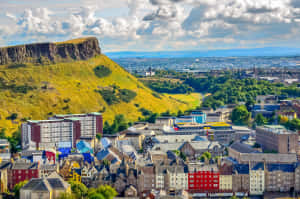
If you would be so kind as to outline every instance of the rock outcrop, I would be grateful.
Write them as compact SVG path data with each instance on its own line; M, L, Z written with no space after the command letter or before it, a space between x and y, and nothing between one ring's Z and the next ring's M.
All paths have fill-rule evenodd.
M64 42L56 43L43 43L31 44L0 48L0 65L12 64L17 63L46 63L50 63L63 62L77 60L86 60L97 55L101 54L101 50L97 38L93 37L86 38L81 38Z

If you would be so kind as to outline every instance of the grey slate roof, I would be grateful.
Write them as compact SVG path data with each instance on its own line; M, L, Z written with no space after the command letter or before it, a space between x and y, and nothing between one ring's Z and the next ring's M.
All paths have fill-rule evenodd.
M234 150L239 152L242 153L250 153L257 152L256 150L245 144L239 142L235 142L229 147L233 149L234 149Z
M295 170L295 165L293 164L267 164L266 166L268 171L270 172L277 171L290 172L294 172Z

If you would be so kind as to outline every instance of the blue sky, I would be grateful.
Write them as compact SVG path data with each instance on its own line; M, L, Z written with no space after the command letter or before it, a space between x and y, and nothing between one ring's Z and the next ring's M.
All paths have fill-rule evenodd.
M104 52L115 51L160 51L228 49L233 48L250 48L271 46L298 47L300 43L300 0L42 0L0 0L0 46L36 42L61 41L84 36L97 36Z

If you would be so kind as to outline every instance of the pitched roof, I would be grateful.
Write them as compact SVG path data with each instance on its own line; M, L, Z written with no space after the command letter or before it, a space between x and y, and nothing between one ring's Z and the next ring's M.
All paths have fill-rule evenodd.
M51 174L46 178L34 178L30 180L27 184L22 187L22 189L36 191L49 191L49 192L54 189L57 190L57 189L62 190L63 188L63 190L67 189L70 185L66 182L55 172L54 172Z
M235 164L234 167L234 171L235 171L239 174L249 174L249 165L247 164Z
M264 163L261 162L256 164L250 169L253 170L264 170Z
M235 150L236 151L240 152L241 153L250 153L257 152L256 150L247 145L240 142L234 142L230 147L230 148Z

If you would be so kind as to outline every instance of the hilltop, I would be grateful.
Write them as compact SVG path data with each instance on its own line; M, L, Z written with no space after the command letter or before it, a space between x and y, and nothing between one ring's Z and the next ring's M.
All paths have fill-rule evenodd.
M90 58L86 60L82 59L74 60L73 59L55 60L47 64L38 63L32 61L16 62L3 65L0 65L0 129L5 128L8 134L16 130L21 123L29 119L45 119L54 114L79 113L83 113L99 111L103 113L104 119L111 122L116 114L124 114L129 121L136 121L138 117L142 117L142 110L145 109L160 113L169 110L173 113L179 110L185 110L195 105L194 101L198 96L192 95L187 97L186 103L183 97L174 96L158 94L142 84L140 81L106 56L100 53L99 47L95 50L92 45L85 49L91 52L99 51ZM87 39L79 39L74 42L70 41L54 45L65 45L70 44L80 46Z
M63 42L51 43L43 43L29 44L14 46L0 48L0 65L16 63L25 63L45 64L63 62L77 60L86 60L95 56L101 54L101 50L99 46L98 40L94 37L88 37L86 38L75 39Z

